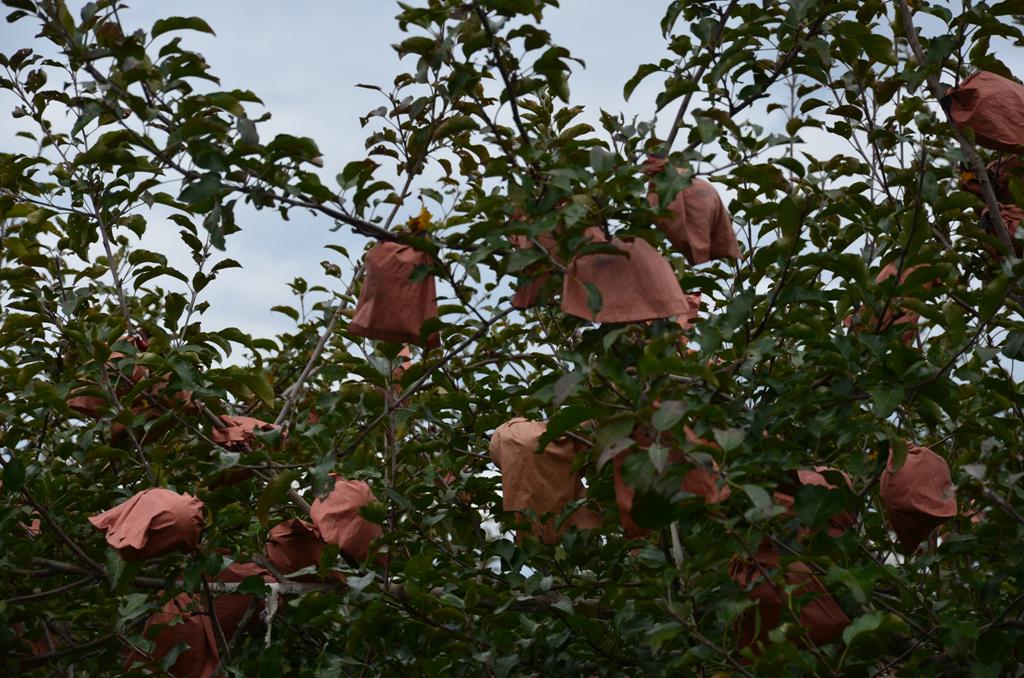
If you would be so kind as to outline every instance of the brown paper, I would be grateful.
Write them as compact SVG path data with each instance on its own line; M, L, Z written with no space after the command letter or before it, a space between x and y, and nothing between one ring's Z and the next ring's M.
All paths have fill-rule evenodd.
M907 327L900 335L902 343L908 347L913 345L918 333L917 325L921 316L907 308L900 305L902 298L897 291L888 302L883 297L877 302L885 308L881 323L869 305L862 306L856 315L848 315L842 323L856 332L866 330L872 333L881 334L894 327ZM889 263L880 270L874 281L879 284L896 275L898 268L897 263ZM920 266L909 266L900 277L900 284L904 283L909 275ZM930 289L932 282L923 286Z
M251 616L250 620L257 618L256 613L263 609L262 600L253 595L230 593L217 595L214 600L214 611L218 622L226 638L230 643L250 606L254 604L257 608ZM239 583L251 576L259 576L267 583L276 581L273 576L265 569L253 563L234 563L222 571L217 578L221 583Z
M524 270L515 293L511 301L513 307L521 310L535 306L540 293L551 276L554 269L550 261L545 259L529 266ZM550 256L561 264L561 260L557 255L558 242L551 234L541 234L537 239ZM513 246L519 249L529 249L537 247L527 235L513 235L508 238Z
M220 428L212 427L211 436L214 442L228 449L236 451L246 451L251 448L255 432L267 432L280 429L282 427L250 417L221 415L220 420L225 426Z
M541 453L537 452L539 441L547 427L546 423L515 418L499 426L491 437L490 456L502 473L503 509L508 512L533 511L538 518L548 513L560 513L568 503L584 498L585 492L579 471L574 472L572 468L579 450L569 438L563 437L548 444ZM556 529L554 517L539 525L534 524L530 531L544 543L554 543L562 531L570 526L582 529L591 529L600 526L600 516L585 508L580 508L567 518L560 531Z
M889 520L906 553L913 553L934 529L957 514L957 502L947 462L928 448L908 444L905 463L898 471L893 469L892 452L880 479L880 495Z
M325 544L314 525L298 519L290 519L279 524L270 530L266 549L268 560L283 574L290 574L301 569L312 566L318 567Z
M709 504L716 504L726 500L732 495L716 462L712 460L710 469L693 462L682 450L671 449L669 453L669 464L685 464L693 466L684 476L680 486L681 490L699 497ZM632 508L636 491L626 483L622 473L622 467L628 454L644 453L639 450L632 450L616 455L613 460L613 478L617 505L625 535L629 538L639 538L650 534L649 529L639 527L632 518ZM641 449L645 449L653 445L653 438L647 429L639 427L634 430L633 437ZM688 425L684 430L688 443L706 445L712 444L698 437ZM669 436L662 434L663 442L668 442Z
M325 542L336 544L344 555L358 563L366 559L373 541L381 537L383 533L381 526L366 520L359 513L359 509L377 500L368 484L364 481L348 480L332 474L335 480L334 489L323 499L316 499L311 506L310 515L316 528Z
M117 397L122 397L129 392L136 383L148 377L150 371L141 365L134 365L130 375L124 375L118 369L115 361L127 356L123 353L114 350L110 355L105 367L112 387ZM109 410L109 400L103 396L80 394L87 388L79 388L71 392L81 395L72 395L67 401L68 406L77 413L92 419L100 419L105 411ZM120 340L132 343L140 353L148 350L149 342L142 334L121 336ZM120 427L116 434L123 432L124 427L120 425L114 425Z
M562 310L568 314L602 323L617 323L638 322L677 316L688 318L696 315L691 300L682 290L671 266L650 244L641 239L614 239L610 242L614 247L629 256L593 253L575 257L570 263L563 281ZM595 318L588 303L587 284L593 285L601 295L602 305Z
M787 512L792 513L795 505L795 495L801 487L810 485L824 487L828 489L837 489L823 474L834 472L841 474L848 488L853 491L852 480L846 472L832 467L824 466L815 466L813 470L801 469L792 472L792 482L784 482L779 486L783 491L774 493L774 502L786 508ZM845 511L829 517L829 526L826 531L829 536L836 538L855 525L856 519L854 514ZM811 529L801 527L798 532L798 538L802 540L811 535Z
M808 566L800 562L793 562L788 565L783 576L784 583L775 584L764 580L762 569L774 578L774 571L780 567L780 556L771 546L762 546L755 556L755 562L748 559L735 559L730 566L730 574L737 585L745 589L749 586L754 586L747 594L758 605L742 615L739 625L739 647L748 647L757 642L768 643L768 633L791 616L782 610L796 605L796 599L806 596L817 595L813 600L804 604L799 615L799 625L804 628L811 643L817 646L827 644L840 638L844 629L850 624L850 620L835 600L813 574ZM791 596L786 596L785 589L787 585L796 587Z
M720 196L712 184L698 177L693 177L690 185L682 189L667 206L670 216L656 219L655 223L691 264L700 264L715 259L738 259L740 255L738 244L729 215ZM659 173L668 161L649 156L643 167L644 173L650 176ZM660 199L652 185L647 197L650 207L659 209Z
M1018 152L1024 144L1024 85L986 71L979 71L962 82L959 87L952 88L949 92L949 110L952 120L959 127L973 130L976 143L980 146L994 150L1010 152Z
M1012 204L999 204L1000 214L1003 220L1004 225L1012 243L1014 251L1017 256L1024 256L1024 242L1015 236L1024 218L1024 210ZM994 236L994 226L988 216L988 209L982 210L982 223L984 228ZM991 253L996 256L997 260L1001 260L1001 254L993 248L988 248Z
M178 678L210 678L219 663L219 653L214 629L209 615L199 606L198 599L183 592L165 604L162 610L154 614L147 620L144 636L156 643L148 658L136 653L129 654L125 665L126 671L134 662L158 662L180 643L186 643L189 647L179 655L168 672Z
M424 322L437 316L435 279L432 274L417 282L409 280L417 265L429 266L432 262L430 256L407 245L385 241L378 244L365 255L365 275L356 310L348 329L350 334L370 338L421 345L420 330ZM440 344L436 333L428 337L427 346L435 347Z
M203 503L188 494L180 494L161 488L155 488L140 492L121 504L103 513L89 518L90 524L105 532L107 543L118 551L123 560L133 562L155 558L176 550L193 551L198 545L201 530L204 524Z

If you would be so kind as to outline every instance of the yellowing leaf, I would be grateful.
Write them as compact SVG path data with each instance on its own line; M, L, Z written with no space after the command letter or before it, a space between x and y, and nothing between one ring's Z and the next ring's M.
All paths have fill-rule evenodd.
M432 226L432 215L423 205L420 212L417 216L410 218L407 223L409 230L415 233L428 231Z

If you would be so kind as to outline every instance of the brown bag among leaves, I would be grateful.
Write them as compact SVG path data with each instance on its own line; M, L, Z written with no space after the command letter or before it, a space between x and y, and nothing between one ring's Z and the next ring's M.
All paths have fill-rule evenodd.
M281 430L281 426L262 421L251 417L223 415L219 417L225 427L212 427L211 436L214 442L230 450L237 451L246 451L250 449L256 432L267 432L275 430ZM284 432L281 436L286 437L288 432Z
M783 608L789 609L800 598L816 595L814 599L804 603L799 615L799 624L806 632L808 640L816 646L827 644L841 637L843 631L851 621L806 564L797 561L788 564L783 575L783 583L777 585L771 581L764 581L762 570L770 576L780 567L780 555L771 546L763 545L755 555L754 560L737 558L730 564L730 575L740 588L753 587L747 595L758 604L743 614L740 620L738 644L742 648L751 646L756 642L768 643L768 633L783 621ZM788 600L784 599L786 586L796 586Z
M155 488L140 492L121 504L96 516L89 517L90 524L104 532L107 543L117 550L122 559L129 562L136 562L158 557L176 550L189 552L196 549L204 522L202 502L187 494L179 494L163 488Z
M183 592L167 602L161 611L150 616L143 632L145 637L153 641L154 646L148 657L135 652L129 653L125 662L126 671L136 662L158 662L179 644L186 643L189 647L179 655L168 672L177 678L210 678L219 664L219 652L215 633L209 614L198 605L198 598Z
M846 472L832 467L822 466L815 466L814 470L802 469L797 470L792 473L792 482L783 482L780 486L781 491L773 492L773 498L775 503L785 508L787 512L791 514L795 505L795 496L803 486L820 486L829 489L836 489L835 485L830 482L823 474L829 472L840 473L851 492L853 488L852 480ZM831 537L836 538L842 535L856 523L856 517L850 513L846 511L829 516L829 526L825 532ZM798 531L798 538L802 540L811 535L811 529L802 526Z
M318 566L325 543L314 525L298 519L290 519L279 524L270 530L266 547L267 558L282 574L290 574L304 568Z
M364 260L365 274L356 309L348 329L350 334L376 339L422 345L419 333L424 322L437 317L436 287L434 275L429 275L416 282L410 280L416 266L431 266L431 256L408 245L382 240L367 253ZM426 347L439 346L438 334L434 333L427 338Z
M944 103L948 103L950 116L958 127L972 129L977 145L994 150L1018 153L1024 146L1024 85L990 72L980 71L965 79L958 87L950 89Z
M888 518L906 553L911 555L933 530L957 514L957 502L947 461L927 448L908 443L905 462L899 470L893 470L893 457L891 451L885 469L880 478L880 496Z
M381 526L365 519L359 514L359 510L377 499L365 481L347 480L332 473L335 483L333 490L323 499L316 499L311 506L310 513L314 525L325 542L336 544L342 554L357 562L361 562L366 559L373 541L381 537L383 533Z
M150 371L141 365L133 366L131 375L122 375L114 361L127 357L124 353L112 351L105 366L111 386L117 396L121 397L128 393L135 384L148 376ZM87 394L73 395L87 390L91 387L83 387L72 390L72 396L67 401L69 408L81 415L93 419L99 419L110 406L107 397ZM133 344L139 352L147 351L150 343L144 335L138 333L131 335L122 336L120 340Z
M1024 242L1015 236L1024 219L1024 210L1012 204L999 204L1000 213L1009 236L1016 256L1024 256ZM982 211L982 228L994 237L994 227L989 216L989 212L987 208ZM997 261L1001 261L1002 256L995 248L987 247L990 253L995 257Z
M715 259L738 259L740 255L738 244L729 214L719 194L712 184L698 177L693 177L689 186L684 187L666 207L672 216L658 218L655 222L659 229L663 231L677 250L681 252L692 265L700 264ZM667 159L648 156L642 168L645 175L652 176L661 171L667 163ZM661 199L652 186L647 196L650 207L658 209Z
M997 199L1001 203L1012 203L1014 199L1011 189L1011 178L1015 177L1024 184L1024 161L1019 156L999 157L987 165L987 173ZM976 175L972 169L964 169L960 175L960 183L965 190L983 198L980 183Z
M626 255L591 253L575 257L570 263L564 278L562 294L562 309L565 313L600 323L631 323L678 316L691 319L696 313L689 296L683 292L670 263L653 247L642 239L614 239L610 243ZM601 298L601 306L595 317L588 302L588 284L596 288ZM602 233L597 241L606 241Z
M673 448L669 453L669 464L688 464L693 466L684 476L680 486L681 490L700 497L708 504L716 504L726 500L732 495L716 462L712 460L710 469L691 461L683 451ZM616 500L619 510L621 524L627 538L639 538L650 534L650 530L637 526L632 516L632 509L636 491L626 483L622 473L622 467L628 455L642 453L636 449L616 455L613 460L613 477ZM639 428L634 431L633 438L641 448L646 449L654 443L648 431ZM684 429L687 443L707 445L712 444L698 437L687 425Z
M502 481L503 509L509 512L532 511L538 518L548 513L560 513L568 503L581 499L586 495L580 473L572 470L579 450L576 444L565 436L548 444L541 453L536 451L548 424L517 417L499 426L491 437L490 456L501 472ZM572 526L582 529L592 529L600 526L600 516L582 506L566 519L560 530L556 529L554 516L540 525L534 524L530 532L546 543L554 543L562 531Z
M901 305L901 297L895 292L887 304L883 298L878 301L885 307L881 322L871 308L867 305L862 306L857 314L848 315L843 321L844 326L851 328L855 332L866 330L874 334L881 334L894 327L904 326L908 327L900 334L902 343L906 346L911 347L918 335L917 325L920 318L919 314ZM875 279L877 285L896 275L898 268L897 263L889 263L880 270ZM901 286L907 278L918 266L909 266L900 277ZM929 282L923 285L926 289L931 287L933 283Z
M249 594L229 593L224 593L214 597L214 613L226 639L230 642L246 615L251 605L255 608L249 619L255 618L254 614L263 608L262 601L255 596ZM222 583L238 583L252 576L259 576L266 582L276 582L275 578L265 569L253 563L234 563L221 571L217 577L218 581Z
M542 260L527 267L523 272L520 279L520 283L511 301L513 307L522 310L532 307L536 304L540 293L551 276L553 267L549 261ZM561 259L556 255L558 243L551 234L542 234L536 238L546 251L557 261L561 264ZM536 247L529 237L524 235L513 235L508 238L512 245L518 249L524 250Z

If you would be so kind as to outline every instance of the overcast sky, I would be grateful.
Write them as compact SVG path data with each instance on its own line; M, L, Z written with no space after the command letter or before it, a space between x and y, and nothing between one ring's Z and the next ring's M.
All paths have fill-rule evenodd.
M325 156L324 176L332 178L349 161L364 158L364 133L358 118L384 102L375 93L354 86L358 83L389 85L397 73L415 68L411 57L402 63L390 45L404 39L395 20L398 4L389 0L298 0L290 2L263 0L174 1L138 0L121 16L127 27L148 29L157 18L169 15L203 16L218 34L182 33L187 47L202 52L225 89L248 88L262 98L273 119L259 127L264 140L282 132L313 137ZM237 214L244 231L228 238L228 253L245 267L226 271L204 292L211 305L204 322L211 329L233 325L260 336L289 328L291 320L268 310L273 305L294 303L286 284L297 276L324 283L319 261L338 258L322 246L339 242L355 253L361 250L362 240L343 229L332 233L330 219L294 212L291 221L282 221L275 212L244 209ZM620 0L563 0L563 8L549 11L544 26L588 66L571 79L573 101L587 106L589 119L595 122L600 108L650 118L654 114L655 79L638 89L627 106L622 97L622 86L640 63L659 59L666 53L659 27L664 1L624 2ZM150 224L145 246L165 253L189 271L193 268L173 224L165 221ZM15 24L0 23L0 49L9 54L21 47L46 48L44 43L32 39L37 26L26 18ZM9 151L19 123L8 116L14 101L0 95L0 149ZM82 3L68 2L75 17ZM419 210L417 201L408 211Z

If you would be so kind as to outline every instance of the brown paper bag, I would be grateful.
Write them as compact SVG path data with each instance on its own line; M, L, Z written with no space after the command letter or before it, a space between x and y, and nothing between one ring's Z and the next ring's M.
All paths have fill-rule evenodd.
M421 345L420 330L424 322L437 316L435 277L431 275L415 283L410 280L416 266L432 264L430 256L407 245L395 242L382 241L367 253L364 261L365 275L357 306L348 330L350 334L376 339ZM436 332L428 338L426 346L433 347L440 345Z
M753 560L736 558L730 565L730 575L740 588L754 587L748 592L748 597L757 602L757 606L745 612L740 620L738 644L741 648L750 646L757 642L768 643L768 633L789 617L782 610L796 604L786 600L785 586L796 586L792 594L792 599L815 595L813 600L803 605L799 615L799 625L805 629L808 640L816 646L828 644L840 638L844 629L850 624L850 620L836 601L813 574L808 566L800 562L792 562L786 567L782 582L777 584L764 580L762 569L772 577L780 565L780 556L771 546L762 546Z
M888 518L906 553L913 553L934 529L957 514L957 502L947 462L928 448L908 444L906 460L900 470L894 470L892 453L880 478L880 496Z
M548 426L543 422L530 421L524 418L515 418L498 427L491 438L490 455L502 475L503 509L509 512L532 511L539 517L548 513L560 513L568 503L583 498L585 494L579 471L573 472L572 468L579 450L571 440L564 437L548 444L541 453L537 452L539 441ZM554 543L563 530L571 526L583 529L591 529L600 526L600 517L589 509L579 508L568 518L560 530L556 529L554 517L540 525L534 524L530 532L546 543Z
M602 323L630 323L679 316L690 319L696 313L691 300L682 290L671 266L650 244L641 239L622 240L615 237L611 244L626 255L591 253L575 257L570 263L563 281L562 310L567 314ZM588 303L587 284L595 286L603 302L595 318Z
M977 145L997 151L1018 152L1024 147L1024 85L989 72L979 71L962 82L959 87L952 88L948 93L949 112L954 123L959 127L973 130Z
M91 524L104 532L109 545L117 550L122 559L131 562L141 561L161 556L175 550L192 551L197 548L201 530L204 524L203 503L188 494L180 494L161 488L155 488L140 492L121 504L103 513L89 518Z
M326 543L335 543L344 555L358 563L366 559L373 541L381 537L383 533L381 526L366 520L359 513L359 509L377 500L368 484L364 481L348 480L332 474L335 479L334 489L323 499L316 499L311 506L310 513L314 525Z
M715 504L726 500L732 495L717 464L712 460L710 469L693 462L681 449L671 449L669 453L669 464L685 464L693 466L684 476L680 486L681 490L700 497L708 504ZM613 476L616 499L619 510L620 520L627 538L641 538L651 533L649 529L639 527L632 518L632 508L636 491L625 482L622 473L622 467L628 454L640 454L653 444L653 438L645 428L637 427L632 436L642 450L636 449L618 454L613 458ZM699 438L688 425L684 429L687 441L692 444L710 445L709 441ZM669 436L662 434L663 442L668 443Z
M677 250L683 254L691 264L700 264L715 259L738 259L740 255L738 244L729 215L719 194L708 181L694 176L690 185L682 189L667 206L670 216L659 218L655 223L667 236ZM645 174L652 176L660 172L667 162L666 159L649 156L642 169ZM657 209L660 204L660 197L653 188L653 183L647 199L651 207Z
M301 569L312 566L318 566L325 543L314 525L298 519L290 519L279 524L270 530L266 549L268 559L282 574L290 574Z

